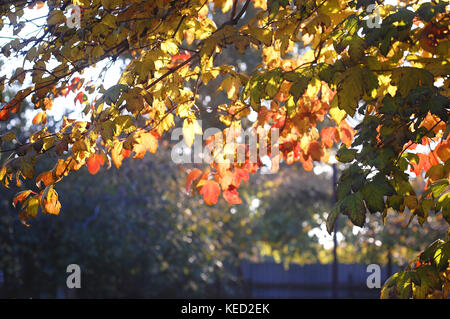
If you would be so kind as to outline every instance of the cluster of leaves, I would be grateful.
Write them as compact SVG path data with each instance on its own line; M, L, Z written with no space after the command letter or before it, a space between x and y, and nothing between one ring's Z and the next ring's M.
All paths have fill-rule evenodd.
M450 256L450 241L436 240L419 255L417 259L412 261L406 270L397 273L387 280L383 287L381 294L381 298L400 298L404 299L413 298L421 299L428 298L433 298L446 299L450 291L450 268L449 264Z
M448 183L449 170L448 125L448 76L449 72L448 57L448 38L436 35L433 49L423 44L424 33L430 25L448 25L448 16L440 14L446 11L443 3L432 5L428 3L422 5L414 12L404 7L385 17L380 28L375 30L368 29L360 25L367 36L362 42L358 35L351 34L349 39L344 38L340 41L349 41L349 59L365 63L356 65L352 62L341 70L345 73L339 83L338 94L343 93L339 104L352 116L356 111L365 117L355 128L357 133L351 148L341 147L336 156L342 162L351 164L339 180L338 189L338 203L329 220L330 230L336 215L340 212L347 214L355 225L364 226L367 207L370 213L381 212L385 218L389 207L400 213L407 207L422 224L426 221L430 211L441 212L446 220L450 223ZM417 195L410 183L410 177L406 172L409 168L418 176L425 170L428 181L424 194ZM427 153L411 152L419 145L430 147ZM436 86L436 79L444 79L444 86ZM348 102L349 90L355 93L354 99ZM370 56L365 56L362 50L374 53ZM422 52L421 56L410 52L414 50ZM425 25L423 29L413 27L413 25ZM407 60L412 66L402 66ZM383 57L384 61L380 60L376 55ZM352 55L351 46L355 46ZM362 99L363 103L357 104Z
M244 2L238 11L239 2L219 1L214 5L224 12L232 11L231 19L219 27L207 16L211 7L203 1L159 2L137 1L127 8L121 1L74 1L82 8L83 28L78 30L68 28L63 13L66 3L51 1L46 3L50 11L41 37L17 38L2 47L3 56L21 55L25 51L24 65L30 65L29 69L18 68L10 77L2 77L2 86L17 84L27 88L20 91L2 107L2 120L8 120L10 113L19 111L21 103L30 95L36 109L41 109L31 122L42 127L23 144L13 135L8 134L2 139L16 142L17 147L9 150L11 155L2 168L0 177L6 187L14 178L19 186L22 179L33 179L36 160L43 154L57 155L58 160L53 170L41 173L35 179L39 190L19 194L16 201L22 202L20 217L26 223L27 219L36 216L38 207L45 207L43 196L49 194L56 200L52 213L58 213L59 206L53 185L72 172L86 165L93 175L104 165L120 167L123 159L134 153L134 158L142 158L147 151L155 153L161 134L175 126L173 112L184 121L183 132L187 144L191 147L195 133L201 133L196 119L195 102L199 85L205 85L219 75L227 75L219 89L225 90L232 103L218 108L224 113L220 119L231 127L240 127L238 119L247 115L251 108L259 112L259 128L270 121L273 127L283 127L282 154L290 161L301 160L310 171L312 162L326 157L323 151L324 145L331 146L333 137L319 143L319 133L314 127L317 121L324 118L332 93L315 78L311 86L290 67L264 71L249 80L245 74L239 74L229 65L214 66L214 58L225 45L233 44L241 53L250 46L271 48L275 29L281 32L282 25L286 28L299 18L299 8L291 12L286 4L273 2L269 10L263 1L253 4L262 9L250 22L239 29L235 27L249 6L251 1ZM233 162L213 167L213 172L205 171L196 187L204 197L207 204L216 204L221 186L225 200L236 204L242 202L237 192L241 180L248 181L248 172L256 172L261 163L258 157L257 163L246 161L237 168ZM90 82L86 83L81 74L82 70L104 59L114 59L127 55L132 57L118 84L107 89ZM74 102L84 104L84 114L91 116L89 122L65 118L58 132L48 132L45 112L52 108L52 101L59 97L66 97L71 93L76 94ZM276 103L285 101L294 82L294 88L305 85L309 94L303 99L300 92L294 93L296 102L304 100L305 106L297 112L290 111L292 119L283 119L285 111L277 112ZM16 35L21 33L18 25L26 24L23 7L5 4L1 7ZM336 141L341 134L349 142L352 137L352 129L344 121L337 134L333 135ZM271 99L275 97L272 110L258 106L261 98ZM233 148L229 145L223 151L234 153L239 145ZM89 96L100 92L100 97L91 102ZM274 60L273 52L264 52L268 59ZM312 16L318 7L309 4ZM285 38L284 42L292 46L292 39ZM189 51L181 50L183 46L191 47ZM31 75L31 85L27 84L28 75ZM39 10L46 6L36 3ZM52 63L58 65L53 68L46 66ZM213 154L216 159L225 154ZM322 95L320 99L316 96L320 91ZM146 12L153 12L150 18ZM267 10L271 13L264 17Z

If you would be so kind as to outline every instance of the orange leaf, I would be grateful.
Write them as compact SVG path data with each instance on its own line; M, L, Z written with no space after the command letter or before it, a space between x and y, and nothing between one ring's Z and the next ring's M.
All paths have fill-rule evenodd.
M232 190L226 190L223 192L223 196L225 200L231 204L241 204L242 202L241 198L239 196L238 192L234 189Z
M431 162L430 161L429 155L421 153L417 153L417 154L419 158L419 163L411 162L413 166L413 169L411 169L416 175L417 176L421 174L422 170L428 171L432 166Z
M99 170L101 168L99 167L104 165L104 160L102 155L100 154L92 154L87 160L87 164L89 172L93 175L95 175Z
M306 171L312 171L314 167L313 164L312 159L310 157L306 158L305 157L303 153L302 156L300 158L300 162L302 163L303 167Z
M249 175L247 170L242 168L235 168L234 173L233 184L237 189L240 185L241 181L247 182L249 179Z
M10 110L6 108L2 108L4 109L0 110L0 121L7 121L9 117L10 113Z
M353 141L353 136L354 138L355 133L354 129L344 120L342 120L339 125L339 135L342 142L343 143L349 148L351 145Z
M203 199L207 205L213 205L217 203L220 192L220 187L218 183L214 181L210 180L205 180L200 182L202 185L201 189L199 193L203 195Z
M227 190L232 183L233 181L234 176L232 172L228 170L223 171L225 172L220 172L219 170L215 176L215 180L218 181L222 189L223 190Z
M54 190L52 186L50 186L50 188L45 192L44 193L43 204L45 212L51 214L58 215L61 208L61 205L58 199L58 195L56 191Z
M332 147L335 140L336 142L337 138L337 128L335 127L327 127L320 131L320 138L321 138L324 145L328 148Z
M19 193L14 197L13 201L13 205L14 207L16 206L18 202L22 202L23 201L30 195L32 191L31 190L27 190Z
M450 149L449 140L447 140L443 142L436 148L436 152L439 158L444 162L446 162L450 157Z
M186 191L189 192L191 186L193 181L199 178L202 173L203 172L199 169L193 169L188 175L185 187L186 187Z
M45 117L46 113L41 111L42 112L37 113L35 117L33 118L32 122L35 126L36 125L40 123L43 122L44 125L45 123Z
M117 168L120 168L122 164L123 157L122 153L123 149L123 143L117 140L114 140L113 145L111 152L111 158L114 164Z
M54 183L53 173L50 170L49 172L45 172L40 174L36 179L36 184L38 184L42 181L43 182L45 186L47 186L53 183Z

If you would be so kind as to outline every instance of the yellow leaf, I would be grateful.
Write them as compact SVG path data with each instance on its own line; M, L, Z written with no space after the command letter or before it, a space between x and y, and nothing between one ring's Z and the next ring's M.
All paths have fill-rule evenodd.
M228 98L233 101L237 100L239 95L239 91L241 84L239 77L233 76L229 76L222 82L218 89L218 90L222 90L226 93Z
M228 11L232 8L233 4L233 0L224 0L222 4L222 12L224 13Z
M168 40L161 43L161 50L171 55L176 55L178 52L178 45L171 39Z
M164 132L168 131L170 129L175 125L174 122L174 118L173 114L169 113L164 117L156 128L158 133L161 134Z
M176 115L182 118L189 116L190 112L191 109L194 104L194 101L190 100L187 102L178 104L176 112Z
M137 143L133 145L133 151L137 154L132 158L143 158L145 155L147 150L151 153L155 153L157 149L158 144L157 143L157 139L152 133L148 132L144 132L140 131L135 137L135 142Z
M248 28L249 33L259 41L263 43L267 46L270 46L272 43L272 37L273 33L272 30L265 28L260 28L249 26L249 30Z
M343 110L336 106L334 106L330 108L329 112L331 116L335 121L338 125L339 125L342 120L347 116L347 113Z
M196 134L202 135L202 130L197 120L195 119L190 119L188 118L184 120L182 132L183 132L184 139L187 145L187 146L191 147L194 141L195 135Z
M27 202L26 212L28 217L30 217L35 218L37 215L40 202L38 198L36 197L31 197Z
M310 97L312 97L316 96L319 92L321 88L321 83L319 79L315 77L316 78L312 78L312 79L309 83L306 91L306 95Z
M122 164L123 158L122 152L123 148L123 143L117 140L114 140L113 145L113 147L111 153L111 157L114 164L117 168L120 168Z
M58 215L61 208L61 205L58 199L58 195L56 191L53 188L53 186L48 186L45 190L42 195L42 199L41 206L43 212L46 213L51 214Z
M256 8L260 8L265 11L266 9L267 11L267 0L254 0L254 7Z

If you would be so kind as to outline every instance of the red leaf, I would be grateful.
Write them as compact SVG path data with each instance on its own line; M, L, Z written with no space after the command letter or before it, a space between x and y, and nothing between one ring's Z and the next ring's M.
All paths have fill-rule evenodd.
M179 54L172 56L172 64L177 63L183 62L187 60L191 57L189 52L187 52L185 53Z
M83 104L84 93L83 92L79 92L76 96L74 100L75 105L78 100L80 104Z
M122 153L123 158L127 158L130 157L131 153L131 151L126 149L124 149L123 148Z
M186 187L186 191L189 192L191 186L193 181L199 178L202 173L203 172L199 169L193 169L188 175L185 187Z

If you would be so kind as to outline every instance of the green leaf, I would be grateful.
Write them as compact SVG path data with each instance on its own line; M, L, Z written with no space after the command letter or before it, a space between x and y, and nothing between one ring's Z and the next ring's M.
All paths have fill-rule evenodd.
M316 68L318 71L318 75L320 80L324 81L329 84L332 82L332 79L334 75L333 69L334 70L333 66L330 65L325 63L319 63Z
M343 199L340 207L340 211L344 214L348 216L354 225L361 227L363 227L365 222L366 212L366 208L364 204L362 194L359 192L350 195Z
M430 265L426 265L418 268L416 271L420 278L420 286L424 286L424 287L433 289L433 290L437 289L441 289L440 279L439 278L439 274L437 270L434 266Z
M354 149L347 149L344 144L339 150L336 155L336 157L340 162L344 163L348 163L354 160L356 155L356 150Z
M296 103L300 97L304 94L306 89L307 89L310 78L303 76L297 79L297 80L291 87L289 91L289 92L294 98L294 102Z
M401 272L396 282L396 289L401 299L409 299L412 295L412 285L411 274L408 272Z
M114 121L115 127L115 136L119 136L123 131L125 134L129 134L136 130L136 126L134 125L132 117L128 115L122 115L117 117Z
M446 269L448 265L450 256L446 254L446 251L442 245L441 247L440 247L436 250L434 255L433 258L433 262L436 266L439 271L442 271Z
M388 203L388 207L391 207L397 211L403 211L404 207L404 201L403 196L399 195L392 195L394 196L389 196L387 201ZM403 210L402 208L403 206Z
M444 179L437 181L429 186L432 190L433 195L436 199L444 190L446 190L449 184L449 182L447 179Z
M382 189L381 190L378 186L371 182L365 185L361 191L362 193L367 207L371 213L381 212L383 211L385 207L384 196Z
M105 102L110 105L116 103L119 99L120 96L122 92L127 90L128 88L126 85L122 84L118 84L112 86L106 90L103 96L96 102L95 107L97 108L100 104Z
M408 97L408 93L419 86L427 86L431 87L433 85L434 79L433 75L429 72L423 69L411 67L400 67L395 69L392 73L391 81L391 85L398 87L397 92L399 92L403 98Z
M50 26L60 24L65 22L66 20L66 18L61 10L52 10L49 14L48 20L47 23Z
M345 110L350 116L354 115L359 102L362 97L364 93L364 81L362 73L360 67L354 67L344 71L343 78L338 85L338 93L337 93L339 104L338 103L339 108Z
M450 193L445 193L444 195L440 196L438 200L436 205L436 209L439 210L442 208L442 213L445 220L450 224Z
M446 3L443 2L436 5L434 5L430 3L424 3L418 8L417 13L421 19L422 19L428 22L429 21L437 14L441 12L445 12Z
M327 228L328 233L331 234L334 228L336 220L337 220L339 213L339 204L336 204L331 211L327 218L326 226Z
M422 261L426 262L431 260L431 259L434 255L436 251L436 250L445 242L439 239L438 239L428 246L420 255L419 259Z
M271 72L266 84L265 91L267 95L267 99L270 100L278 93L282 80L282 76L280 71L275 71L277 72Z

